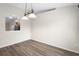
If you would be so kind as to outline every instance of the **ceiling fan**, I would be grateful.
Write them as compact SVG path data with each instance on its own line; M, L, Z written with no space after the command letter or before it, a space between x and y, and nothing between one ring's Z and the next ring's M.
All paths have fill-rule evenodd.
M37 17L36 14L41 13L47 12L50 11L57 9L55 8L53 8L41 11L35 13L33 7L32 8L32 3L29 4L31 4L31 8L30 12L26 12L27 10L27 4L26 2L25 9L24 16L20 19L22 20L26 20L33 19Z

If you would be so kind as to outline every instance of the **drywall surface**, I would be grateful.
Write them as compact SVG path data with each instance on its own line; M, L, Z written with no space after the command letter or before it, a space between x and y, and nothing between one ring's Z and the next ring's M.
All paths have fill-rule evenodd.
M73 5L75 6L71 6L58 8L55 10L44 13L37 14L37 16L38 14L37 19L33 20L32 23L32 39L35 40L45 43L49 44L50 45L62 48L68 50L79 53L79 38L78 37L79 33L79 29L78 31L79 23L78 25L79 21L78 23L79 17L79 8L78 10L77 6Z
M0 48L3 47L17 43L23 41L30 39L31 39L31 34L30 30L31 32L30 27L30 21L20 21L21 29L20 31L5 31L5 17L8 16L13 16L22 17L23 15L23 10L20 9L16 7L8 5L9 4L0 4Z

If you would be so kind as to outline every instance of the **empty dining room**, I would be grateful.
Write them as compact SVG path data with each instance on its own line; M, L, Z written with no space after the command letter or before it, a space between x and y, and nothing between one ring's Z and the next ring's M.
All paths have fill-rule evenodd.
M0 56L79 56L79 3L0 3Z

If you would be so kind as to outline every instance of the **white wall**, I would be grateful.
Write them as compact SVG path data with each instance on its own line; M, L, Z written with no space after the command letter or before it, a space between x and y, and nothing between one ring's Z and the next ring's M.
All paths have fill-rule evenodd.
M35 40L45 43L49 44L50 45L62 48L68 50L79 53L79 46L78 31L78 27L76 26L79 26L78 22L79 18L79 9L75 6L68 6L70 7L65 7L57 8L56 10L40 14L38 14L37 19L33 20L32 23L32 39Z
M17 43L23 41L30 39L31 39L30 25L30 21L21 21L21 31L5 31L5 17L8 16L12 15L19 16L17 17L23 16L23 10L20 9L16 7L8 5L9 4L0 4L0 48L3 47Z

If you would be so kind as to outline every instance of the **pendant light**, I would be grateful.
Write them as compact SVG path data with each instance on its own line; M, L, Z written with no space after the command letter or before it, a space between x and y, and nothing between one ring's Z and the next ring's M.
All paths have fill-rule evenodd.
M36 18L36 16L33 9L32 4L31 2L31 13L27 16L32 19L35 18Z
M27 7L27 3L26 3L24 15L22 18L22 20L29 20L29 17L28 19L26 11Z
M27 10L27 3L26 3L24 15L22 18L22 20L27 20L36 18L36 16L33 9L32 4L31 2L30 6L31 4L31 11L30 12L26 12Z

